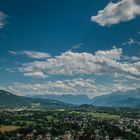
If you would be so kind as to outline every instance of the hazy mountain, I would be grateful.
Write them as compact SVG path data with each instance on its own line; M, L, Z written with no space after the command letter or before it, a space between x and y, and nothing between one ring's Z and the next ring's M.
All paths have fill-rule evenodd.
M30 97L26 97L18 96L3 90L0 90L0 105L5 106L32 106L30 105L39 103L41 106L52 107L67 107L71 106L71 104L79 105L86 104L91 104L95 106L103 106L122 107L140 107L140 88L139 90L135 90L124 92L117 92L106 95L96 97L92 99L89 99L88 96L84 95L69 95L71 94L63 95L49 95L51 94L45 95L35 95Z
M2 90L0 90L0 105L3 106L9 106L7 107L16 106L31 106L33 104L40 104L41 106L52 107L63 107L61 106L65 107L70 105L68 104L66 104L62 102L54 100L44 99L33 98L18 96L6 91Z
M27 98L19 96L17 96L9 92L2 90L0 90L0 105L7 106L14 106L18 105L21 106L26 105L30 105L30 100Z
M125 92L117 92L106 95L96 97L92 99L92 104L96 106L109 106L122 107L120 106L124 107L122 106L127 107L136 107L140 106L140 89L138 90L133 90Z
M92 99L89 99L88 96L84 95L73 95L69 94L61 95L48 94L44 95L34 95L30 97L34 98L51 99L56 100L67 103L78 105L87 104L91 104L95 106L105 106L124 107L135 107L140 106L140 90L131 90L133 91L121 92L116 92L109 94L101 96L96 97Z
M90 98L89 100L88 96L84 95L73 95L69 94L61 95L48 94L44 95L37 95L29 96L35 98L50 99L56 100L67 103L72 104L79 105L83 104L87 104L90 103Z

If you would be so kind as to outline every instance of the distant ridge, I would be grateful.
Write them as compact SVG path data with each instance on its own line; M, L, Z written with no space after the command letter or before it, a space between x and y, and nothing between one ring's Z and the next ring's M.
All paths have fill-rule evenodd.
M95 106L104 106L119 107L140 107L140 89L136 90L132 90L125 92L116 92L109 94L101 96L96 97L92 99L92 104Z
M11 93L7 91L1 90L0 91L0 106L22 106L30 106L33 104L38 104L38 102L41 106L52 107L68 107L73 105L71 104L78 105L82 105L86 104L95 106L114 107L140 107L140 89L136 90L133 90L125 92L116 92L109 94L96 97L92 99L89 99L88 96L84 95L72 95L68 94L62 95L50 95L52 94L44 95L33 95L29 97L18 96Z
M67 104L59 101L46 99L41 99L35 98L35 99L27 97L19 96L13 94L9 92L4 90L0 90L0 106L8 107L17 106L31 106L33 104L40 104L41 106L50 107L66 107L70 105Z
M136 90L132 90L124 92L115 92L110 94L94 97L96 98L91 99L86 95L73 95L69 94L61 95L48 94L44 95L33 95L30 97L35 98L52 99L67 103L78 105L86 104L90 104L94 106L99 106L116 107L140 107L140 89Z
M76 105L89 104L90 102L90 100L88 96L86 95L75 95L69 94L61 95L51 94L48 94L44 95L38 95L28 96L34 98L50 99L56 100L67 103Z

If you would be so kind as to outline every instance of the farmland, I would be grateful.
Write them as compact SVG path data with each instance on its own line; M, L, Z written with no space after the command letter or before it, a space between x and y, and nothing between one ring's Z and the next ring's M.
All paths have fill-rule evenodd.
M9 125L4 125L0 126L0 132L4 133L5 132L15 131L20 127Z

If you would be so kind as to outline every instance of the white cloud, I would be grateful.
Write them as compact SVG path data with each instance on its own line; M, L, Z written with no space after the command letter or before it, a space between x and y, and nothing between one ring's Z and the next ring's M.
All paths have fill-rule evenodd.
M102 10L100 10L96 16L92 16L91 19L94 22L96 22L102 26L109 26L111 25L121 23L119 22L129 21L133 19L137 16L140 15L140 1L138 0L122 0L116 3L111 2Z
M110 50L98 51L93 54L85 52L80 53L69 51L65 52L60 55L43 60L34 61L30 63L25 63L21 65L18 69L19 72L23 73L23 75L27 77L40 78L45 78L57 75L61 77L66 79L64 80L49 81L49 78L48 78L46 82L43 80L40 84L39 79L37 83L31 83L27 84L23 83L16 83L12 85L7 86L6 89L15 93L20 94L18 93L25 94L85 94L91 97L107 94L112 92L121 91L133 90L139 88L140 88L139 81L140 83L140 61L139 57L135 56L124 56L121 48L114 48ZM118 79L122 82L107 82L109 81L104 82L96 81L98 80L106 76L114 80ZM92 79L96 76L96 80Z
M135 40L131 38L130 38L128 42L129 46L130 45L135 43Z
M122 53L122 49L118 49L114 47L114 49L105 51L98 51L94 54L100 57L103 57L116 60L119 60Z
M79 43L75 45L71 48L74 50L81 48L83 44L81 43Z
M28 73L24 73L24 76L28 77L39 78L47 78L47 74L46 76L43 72L30 72Z
M9 51L10 54L14 55L18 55L19 53L20 52L13 51Z
M112 87L113 92L118 92L116 91L125 92L131 90L135 90L140 88L140 87L139 83L130 83L132 84L122 81L118 82L116 82L112 85L111 89Z
M0 12L0 28L1 30L4 26L6 22L6 18L9 17L5 14L6 13Z
M9 91L18 95L35 95L42 94L40 95L51 94L56 94L60 95L65 94L71 94L76 95L80 94L87 95L92 98L96 96L104 95L107 94L118 91L121 91L126 92L124 91L139 89L140 87L139 83L131 82L131 84L126 82L128 81L126 80L117 80L113 82L115 83L109 84L99 84L95 79L91 79L77 78L78 79L66 80L60 80L52 82L53 81L49 81L46 83L37 83L31 84L33 83L28 84L22 83L15 83L11 85L4 87L0 87L3 89L5 89Z
M44 74L48 76L51 75L61 75L65 76L66 75L70 76L75 75L109 75L113 77L119 76L123 77L128 76L139 77L140 79L140 71L139 66L140 68L140 62L125 62L127 61L121 62L123 60L120 60L122 56L122 49L114 48L111 50L101 51L97 51L94 55L89 53L84 52L82 53L76 53L69 51L62 54L53 58L51 58L45 61L35 61L30 63L26 63L21 66L18 70L23 73L30 73L37 72L35 71L46 73Z
M125 60L136 61L140 61L140 57L134 56L129 57L131 56L123 56L124 61Z
M140 57L133 56L130 58L134 61L140 61Z
M130 46L133 45L140 45L140 42L135 40L136 39L130 38L129 38L127 42L125 42L122 44L123 46L130 45Z
M38 59L42 59L49 58L52 56L50 54L42 52L34 51L22 50L24 51L10 51L8 52L14 55L25 55L31 58Z
M90 79L76 78L78 79L68 80L64 80L60 81L60 80L52 82L53 81L46 82L48 83L38 84L29 84L19 83L15 83L12 85L6 87L6 90L10 91L19 95L19 94L23 95L36 94L85 94L95 96L95 92L97 95L97 88L96 88L94 79Z

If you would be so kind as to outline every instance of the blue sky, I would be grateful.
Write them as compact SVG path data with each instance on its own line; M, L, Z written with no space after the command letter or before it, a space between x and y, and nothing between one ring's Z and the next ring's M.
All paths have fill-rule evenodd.
M140 82L140 9L140 4L139 0L123 0L110 3L109 0L102 1L96 0L83 0L79 1L71 0L59 0L61 1L53 0L11 0L13 1L5 0L1 0L0 3L0 87L15 93L24 95L29 94L85 94L92 97L116 91L122 91L131 90L139 88Z

